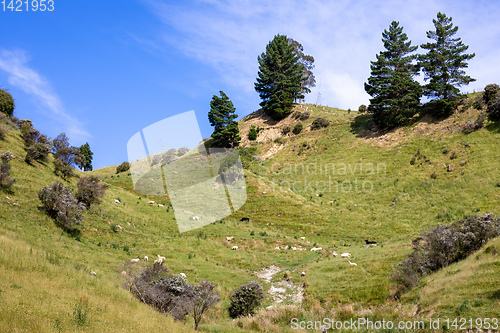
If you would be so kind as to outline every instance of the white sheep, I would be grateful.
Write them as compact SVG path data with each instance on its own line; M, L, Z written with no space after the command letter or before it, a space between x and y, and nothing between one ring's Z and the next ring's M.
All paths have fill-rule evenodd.
M154 205L155 203L155 201L148 201L149 206L150 205Z
M144 259L144 261L148 262L148 258L149 260L148 256L145 256Z
M305 240L305 237L300 237L301 240Z
M238 250L238 246L234 246L233 245L232 250Z
M357 264L349 261L349 264L352 266L357 266Z
M305 272L301 272L301 276L305 276L307 274Z
M332 254L335 258L336 257L338 256L337 252L334 250L333 249Z
M162 204L158 204L159 207L164 207L164 205Z
M162 265L163 263L163 259L159 259L161 258L154 260L154 264Z
M185 279L186 278L186 274L184 273L180 273L179 275Z
M127 275L126 271L122 271L121 274L122 276L126 276Z
M114 202L118 204L122 203L117 199L115 199Z
M312 247L310 251L319 251L323 249L321 247L315 248L317 247L313 247L313 249Z
M351 254L349 253L342 253L341 256L341 258L350 258L351 256Z
M231 241L235 238L232 236L230 237L226 237L226 241L230 242Z
M136 263L140 261L140 259L138 258L134 259L131 259L132 264L133 263Z
M91 275L96 276L97 275L96 272L92 271L91 270Z
M195 221L199 221L200 219L200 217L196 216L194 216L190 218L191 220Z

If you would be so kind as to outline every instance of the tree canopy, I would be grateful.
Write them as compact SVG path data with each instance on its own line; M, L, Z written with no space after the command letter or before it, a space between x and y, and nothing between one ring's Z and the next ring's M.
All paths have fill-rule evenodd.
M372 96L368 110L373 114L373 118L376 124L383 128L391 128L403 123L415 114L422 92L420 84L413 79L418 73L418 66L412 63L416 56L410 54L417 49L417 46L411 46L411 42L403 31L403 27L399 26L399 22L393 21L388 30L384 30L382 38L386 50L381 52L376 56L377 60L371 62L371 75L365 85L366 92Z
M88 143L83 144L78 150L82 158L82 166L85 172L86 171L92 171L93 167L92 166L93 154Z
M10 93L4 90L0 89L0 113L3 113L10 117L13 115L15 104L14 100Z
M303 70L304 66L299 63L300 57L295 53L293 45L289 43L289 39L284 35L277 34L274 38L267 46L265 51L258 57L259 69L255 85L255 89L262 100L260 104L264 112L273 118L278 120L284 118L292 108L294 100L305 98L301 91L301 83L306 80L303 76Z
M435 31L427 31L427 37L435 42L420 45L423 49L428 50L426 54L419 56L419 61L425 75L425 80L430 82L424 86L424 94L427 96L442 99L449 100L456 96L459 91L458 87L462 85L466 85L476 80L465 74L463 69L468 67L467 60L473 59L475 53L469 54L464 53L470 47L462 43L461 38L454 38L458 30L458 26L453 26L452 18L440 12L437 15L437 19L433 19Z
M213 95L210 105L211 108L208 114L209 122L215 128L212 136L215 146L227 148L231 148L238 144L240 140L238 124L235 120L238 116L235 111L235 107L227 95L222 91L220 91L220 97Z
M302 94L311 93L310 87L316 87L316 82L314 74L312 73L312 69L314 69L314 56L304 54L303 47L299 42L294 40L290 38L289 43L294 47L294 51L299 57L298 63L303 66L302 71L302 76L304 80L301 82L301 86L300 93Z

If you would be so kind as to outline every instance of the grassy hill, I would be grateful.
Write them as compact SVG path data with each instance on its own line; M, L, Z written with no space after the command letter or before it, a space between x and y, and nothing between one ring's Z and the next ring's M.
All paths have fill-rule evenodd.
M441 316L500 317L500 300L497 283L500 273L498 239L493 240L476 254L427 278L399 302L390 298L396 286L390 280L391 271L411 250L411 241L423 231L440 223L449 223L469 215L491 213L500 216L500 163L498 146L500 131L498 124L489 123L481 130L468 134L461 131L465 123L476 119L479 112L467 108L440 122L424 118L410 126L385 133L370 130L370 117L353 112L320 106L302 105L295 111L312 113L309 118L289 117L280 122L271 121L257 112L240 120L241 135L245 138L251 125L264 127L256 142L244 140L240 151L245 169L248 194L246 205L232 215L208 226L179 234L168 196L145 196L134 192L131 177L127 172L119 174L111 167L87 173L97 175L110 186L101 205L86 211L80 239L72 238L58 229L39 207L37 192L43 187L62 180L53 174L51 157L48 162L28 165L23 160L25 154L18 130L12 129L0 143L0 153L9 150L15 155L11 171L17 181L10 191L0 192L0 331L36 331L45 332L81 330L119 332L149 328L174 332L190 331L193 321L175 322L134 299L121 285L125 281L119 274L131 258L167 256L166 266L174 273L184 272L192 284L208 279L216 283L222 300L202 321L199 329L212 332L291 331L290 320L295 317L305 320L320 320L325 317L344 319L364 316L372 319L401 320ZM298 297L285 297L281 307L261 311L254 317L231 321L226 310L232 290L251 279L263 283L267 293L263 308L277 303L280 288ZM328 127L312 131L310 126L317 116L332 121ZM284 127L292 127L301 121L305 128L300 134L282 134ZM268 275L268 282L254 274L273 265L278 268ZM357 266L351 266L339 253L349 252ZM290 271L293 285L286 285L282 278L285 271ZM376 240L379 246L364 248L364 239ZM64 184L76 189L76 178ZM151 199L166 206L147 205ZM225 236L234 236L234 242L225 242ZM238 221L243 217L250 217L250 223ZM233 245L238 245L239 251L230 251ZM309 251L313 247L321 247L322 251ZM332 256L331 251L336 251L340 257Z

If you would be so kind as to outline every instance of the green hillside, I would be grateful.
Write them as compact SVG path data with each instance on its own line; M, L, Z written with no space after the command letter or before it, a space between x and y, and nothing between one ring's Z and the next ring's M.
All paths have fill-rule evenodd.
M82 331L133 332L149 328L155 331L181 332L192 330L192 317L178 323L136 300L122 285L125 279L119 274L132 258L166 256L166 267L173 273L184 272L192 284L208 279L216 284L222 301L207 313L198 330L210 332L298 332L290 328L290 319L319 320L326 317L341 319L367 317L373 320L409 320L445 317L500 318L500 299L497 281L500 276L499 239L492 240L477 253L426 278L399 301L394 300L395 283L390 281L391 270L411 252L411 241L430 227L459 220L469 215L500 214L500 156L498 146L500 131L498 124L488 123L483 129L467 134L461 129L480 115L477 110L463 108L446 120L440 121L424 118L407 127L385 133L370 131L370 116L322 106L302 105L295 110L303 113L307 107L311 115L305 121L293 115L279 122L268 120L258 112L240 120L240 131L245 139L251 125L264 127L256 141L243 140L240 152L245 170L248 195L246 204L232 215L208 226L179 234L168 196L145 196L135 192L129 172L115 174L114 166L85 173L99 176L109 187L101 204L84 213L81 238L75 239L61 231L39 207L38 190L57 181L76 189L76 177L65 183L53 173L52 160L30 166L23 161L25 153L19 131L13 127L0 142L0 153L9 150L17 157L10 162L12 175L18 180L11 189L0 192L0 331L35 331L39 332ZM263 283L267 295L262 308L253 318L230 319L226 311L232 290L252 279ZM317 116L330 120L329 126L315 130L309 128ZM292 127L303 122L303 132L282 134L285 127ZM276 305L278 288L284 289L282 306L265 310L267 306ZM254 273L271 267L268 282ZM74 312L83 308L88 315L82 324ZM285 271L290 271L292 285L282 280ZM365 247L365 239L377 241L377 247ZM340 259L340 253L351 252L351 259ZM150 199L165 206L147 205ZM241 217L249 217L251 222L240 222ZM232 243L224 240L233 235ZM239 251L230 250L236 244ZM310 251L313 246L322 250Z

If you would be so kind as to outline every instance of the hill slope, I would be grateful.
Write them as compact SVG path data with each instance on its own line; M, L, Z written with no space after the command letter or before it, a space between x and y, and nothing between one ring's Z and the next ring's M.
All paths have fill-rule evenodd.
M165 255L170 271L186 273L191 283L209 279L217 284L222 301L201 323L200 329L220 332L289 330L291 314L314 320L329 315L336 318L355 317L366 314L375 318L413 318L417 306L421 315L450 314L463 299L457 296L459 288L439 289L439 283L469 284L471 278L464 274L445 274L452 266L430 278L423 287L412 292L400 303L388 300L395 286L389 280L392 268L410 252L411 240L421 232L439 223L448 223L468 215L490 213L500 216L500 165L497 142L500 137L499 125L489 124L484 129L468 134L458 131L463 123L477 118L477 112L469 109L442 122L425 121L387 133L370 132L368 117L337 109L308 105L309 119L288 118L281 122L272 122L256 113L239 122L244 137L251 125L265 127L256 142L245 141L240 151L245 167L248 197L244 206L231 216L203 228L179 234L167 196L144 196L134 192L129 173L114 174L114 167L92 171L110 185L101 205L86 212L80 242L61 232L39 208L37 193L42 187L59 180L52 172L52 163L28 165L23 161L24 153L18 131L13 129L0 144L0 152L11 150L17 158L11 162L13 176L18 180L10 192L4 192L0 198L0 261L1 265L0 296L9 305L0 309L1 321L21 330L32 330L31 322L41 322L40 331L51 331L61 324L64 330L77 326L72 314L82 298L90 308L89 327L99 330L106 325L108 331L134 331L138 328L170 326L173 331L187 330L193 322L175 323L134 300L119 284L123 281L119 274L124 263L136 257ZM267 294L264 307L279 301L279 288L284 288L286 294L298 292L283 285L282 275L289 270L294 287L305 285L303 307L285 307L279 311L263 311L253 319L229 320L226 309L232 289L255 278L264 284ZM469 259L460 264L475 270L487 281L465 296L477 301L472 309L478 313L499 316L495 288L488 276L499 276L496 252L492 250L478 260ZM29 305L33 307L32 317L38 320L25 321L11 315ZM282 134L282 129L302 121L305 129L299 135ZM330 119L330 126L312 131L310 125L317 116ZM272 265L278 267L266 282L254 273ZM350 266L346 260L330 255L333 250L338 253L349 252L357 266ZM364 248L364 239L376 240L379 246ZM430 297L435 293L445 295L438 306ZM24 276L36 281L37 289L29 289ZM50 308L56 294L60 299L60 307ZM22 259L26 256L35 263L31 270ZM40 302L19 300L35 294ZM281 304L291 304L301 299L286 298ZM150 200L163 204L164 208L146 204ZM127 317L126 324L117 323L121 315ZM235 236L234 242L225 242L225 236ZM238 221L243 217L250 217L250 223ZM75 188L76 179L65 184ZM239 251L230 251L233 245L238 245ZM309 251L313 247L322 247L321 251ZM97 277L90 276L90 271L96 271ZM112 228L118 223L123 229ZM255 156L267 158L257 161Z

